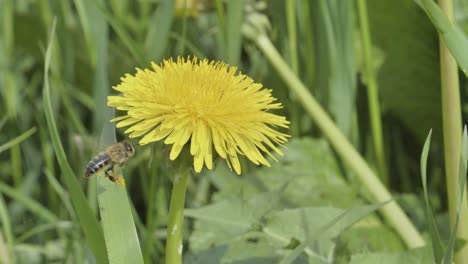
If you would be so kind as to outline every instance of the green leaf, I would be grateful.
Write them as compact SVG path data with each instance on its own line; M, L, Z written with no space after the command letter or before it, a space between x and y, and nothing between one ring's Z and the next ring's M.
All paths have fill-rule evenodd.
M260 219L273 208L276 206L280 199L283 188L278 190L257 194L248 200L244 198L242 193L228 200L224 200L198 209L186 209L184 212L185 216L191 217L217 224L234 234L240 234L252 228L254 224L259 224Z
M243 177L235 177L224 164L218 164L214 171L207 172L207 175L219 191L215 192L213 198L217 202L199 209L186 209L186 216L195 218L194 230L189 239L190 251L209 259L210 254L222 254L217 250L210 251L211 247L227 246L223 257L214 258L219 261L205 263L219 263L228 259L234 259L231 254L236 247L262 247L256 244L268 239L268 249L274 252L266 261L263 254L243 250L238 260L276 263L288 253L290 254L285 263L301 263L304 249L316 261L326 260L335 240L331 238L340 235L359 219L381 206L381 204L361 207L354 207L348 211L337 207L347 207L363 203L354 187L347 184L342 175L331 150L325 140L305 138L291 140L286 147L285 154L278 163L272 162L272 168L264 167L248 171ZM402 249L402 244L398 237L389 229L382 225L379 219L373 216L360 223L359 227L365 227L368 232L386 231L385 236L389 238L394 248ZM375 246L373 242L363 241L371 249ZM374 240L380 242L379 233ZM305 234L313 240L305 240ZM297 209L281 209L285 207L292 207ZM297 216L302 214L306 215L302 219ZM284 233L276 230L285 228ZM321 233L320 241L315 241Z
M117 185L113 183L103 176L98 176L98 196L99 206L107 249L107 251L110 263L143 263L143 259L136 229L131 210L130 204L126 190L123 186Z
M190 235L189 240L190 252L203 254L202 252L211 248L223 245L230 246L228 245L244 232L240 232L234 228L230 228L220 223L216 223L207 221L199 220L194 221L194 230Z
M356 224L342 234L339 239L341 245L337 254L347 256L354 252L396 252L405 250L406 246L402 242L400 237L389 227L381 224L378 220L370 221L366 219Z
M382 100L382 114L389 114L401 120L404 125L416 135L420 142L424 141L427 135L426 131L433 127L441 127L440 83L438 46L437 35L430 21L417 5L410 1L406 0L378 1L367 0L370 27L373 44L383 53L384 59L382 66L377 73L379 88L379 95ZM440 133L436 129L433 136L436 141L440 137Z
M351 257L350 264L373 264L377 263L382 264L423 264L434 263L434 261L430 251L428 247L410 250L406 252L396 253L379 253L365 254L355 255Z
M227 245L223 245L221 246L216 246L212 247L207 250L199 252L195 254L188 254L184 259L184 264L216 264L221 263L221 260L225 253L227 249Z
M284 264L289 264L293 262L299 255L299 254L315 241L323 240L327 234L332 236L328 238L334 238L339 235L345 230L358 221L365 217L374 212L386 204L387 203L380 203L372 205L359 207L354 207L347 210L338 215L317 231L310 235L285 258L279 263ZM305 231L309 231L308 227Z
M288 209L273 213L266 221L267 222L263 230L271 239L273 244L275 242L280 246L285 246L293 240L302 241L301 245L297 247L293 252L280 263L291 263L304 250L308 255L316 257L323 260L327 259L328 253L334 243L331 240L337 237L345 230L358 221L386 204L387 203L381 203L372 205L352 208L345 210L329 207L314 207L308 208Z
M265 186L267 190L271 190L287 184L283 199L289 204L299 207L319 206L350 207L361 203L357 189L352 186L345 180L334 155L326 140L318 139L302 138L304 139L293 139L288 143L283 157L278 162L272 162L272 168L265 168L255 171L252 175L246 174L246 181L256 182L260 181L261 186ZM248 180L249 175L254 179Z
M443 245L437 228L435 219L433 214L431 208L428 196L427 181L427 163L428 155L430 147L430 142L432 133L432 129L429 133L425 142L421 156L420 166L423 189L425 202L426 212L426 217L428 220L429 226L429 230L432 242L432 246L434 257L436 263L441 263L443 256Z
M97 189L100 213L107 247L107 251L110 263L143 263L143 258L137 233L127 192L125 186L118 185L112 182L102 175L98 176L98 185ZM101 136L100 142L101 148L115 143L116 141L114 124L110 122L113 116L112 110L104 106L101 106L102 111L107 114L107 121L104 126ZM121 170L117 170L116 173L123 177Z
M283 198L284 201L297 207L331 205L338 207L349 207L360 203L356 189L348 184L344 178L337 163L333 153L328 144L325 140L321 139L301 138L303 139L293 139L288 143L284 152L284 156L279 159L279 162L271 161L271 168L265 167L246 172L243 177L233 177L233 173L222 163L218 163L215 170L207 172L207 175L219 191L215 195L215 199L221 200L238 195L241 188L245 197L249 197L259 192L274 190L285 186Z
M228 263L265 264L276 263L280 260L282 252L272 247L266 238L255 238L249 239L249 234L229 242L229 244L222 244L218 246L213 246L208 249L189 254L184 258L184 263L189 264L209 264ZM294 261L294 263L303 264L308 263L305 256L301 256Z
M468 76L468 53L467 49L468 45L468 40L464 32L455 24L450 22L448 18L437 5L434 1L430 0L421 0L421 4L419 1L416 1L423 9L427 14L443 38L446 45L451 52L463 72L464 72L465 76Z
M261 220L271 209L275 207L282 196L283 188L264 193L256 194L247 199L242 188L239 194L229 198L198 209L185 209L183 215L197 219L195 222L194 232L190 235L190 243L192 251L199 251L204 250L214 245L221 245L232 241L238 236L252 230L257 230L261 225Z
M272 248L267 239L263 238L254 239L250 242L247 237L246 239L238 239L232 242L223 257L223 262L228 263L277 263L279 256L277 251L273 248Z
M106 252L104 237L100 226L95 215L92 211L71 168L68 162L61 142L52 108L48 70L49 71L52 52L52 47L55 31L55 20L50 34L49 43L46 51L44 73L43 103L47 124L55 153L62 172L64 181L70 195L72 203L77 213L80 224L85 234L86 240L98 263L108 263Z

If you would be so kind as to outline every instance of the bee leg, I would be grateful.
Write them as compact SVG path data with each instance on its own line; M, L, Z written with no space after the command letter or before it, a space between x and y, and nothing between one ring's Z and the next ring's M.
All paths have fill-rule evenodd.
M125 186L125 180L121 177L115 174L114 168L111 168L105 172L106 176L107 177L113 182L119 185Z

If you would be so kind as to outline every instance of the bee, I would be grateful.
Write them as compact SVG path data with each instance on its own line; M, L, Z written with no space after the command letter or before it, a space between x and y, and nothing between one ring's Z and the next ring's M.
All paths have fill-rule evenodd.
M117 184L125 186L125 180L121 177L115 174L115 167L121 167L125 164L127 160L135 155L135 151L131 143L124 141L110 146L102 153L90 160L85 169L84 173L84 177L87 178L98 174L104 170L106 177L113 182Z

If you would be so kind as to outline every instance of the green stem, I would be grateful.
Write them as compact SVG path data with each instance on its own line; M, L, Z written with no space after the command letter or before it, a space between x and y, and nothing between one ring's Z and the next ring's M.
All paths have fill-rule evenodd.
M270 41L265 34L258 34L252 38L267 57L288 86L295 94L306 110L327 137L330 143L341 157L356 174L366 189L372 196L375 202L383 202L392 200L392 196L362 157L336 126L331 119L315 99L304 85L291 70ZM396 231L408 246L412 248L423 246L425 243L422 237L407 216L395 201L392 201L381 209L382 214L389 223Z
M298 74L299 69L298 68L297 43L297 32L296 21L297 17L296 10L296 0L287 0L286 3L286 9L287 23L289 46L290 60L290 64L292 69L294 73ZM296 137L300 135L300 131L299 126L300 122L301 110L299 105L294 102L291 106L291 124L290 129L292 137ZM291 94L291 100L296 103L297 100L294 94Z
M462 125L459 86L458 71L457 64L443 41L443 37L440 37L440 54L441 74L443 129L445 166L447 191L450 222L453 228L457 214L459 181L458 182ZM468 240L468 211L466 185L460 210L460 215L459 224L457 232L457 238ZM453 21L453 4L451 0L439 0L439 4L441 8L451 21ZM455 263L467 263L468 259L468 245L458 250L455 256Z
M366 0L358 0L358 7L360 26L365 63L367 82L368 99L370 119L372 134L374 149L377 165L378 174L384 185L388 186L387 166L386 166L383 140L382 123L380 113L380 106L378 94L378 86L374 70L371 39L368 19L368 15L366 3Z
M181 169L174 181L170 204L168 224L167 232L166 253L166 263L177 264L182 264L182 255L183 247L182 240L183 218L183 212L185 204L185 196L187 187L187 183L189 171L185 169Z
M296 10L296 1L294 0L289 0L286 2L287 22L288 31L289 39L288 37L289 43L290 59L291 65L293 72L298 73L298 66L297 43L297 34L296 21L297 17Z

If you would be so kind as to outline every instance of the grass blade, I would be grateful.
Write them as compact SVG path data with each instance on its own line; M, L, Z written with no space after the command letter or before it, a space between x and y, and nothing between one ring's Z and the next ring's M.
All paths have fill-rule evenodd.
M6 246L6 252L1 252L5 250L0 248L0 263L15 263L15 259L14 250L15 241L11 224L10 218L5 201L4 200L2 194L0 194L0 221L2 225L2 228L0 232L0 236L5 236L7 245ZM4 246L0 245L1 248Z
M100 213L107 247L107 251L110 263L128 263L143 264L143 258L133 217L129 199L127 193L126 188L122 186L114 184L105 177L99 175L98 180L98 197ZM115 128L113 124L108 121L104 126L101 136L100 145L107 146L115 143ZM107 107L106 110L109 121L113 115ZM117 170L117 174L122 176L121 170Z
M226 43L225 52L225 61L232 65L239 65L241 48L241 28L243 20L243 10L245 1L241 0L242 1L228 1L226 9L227 13L225 17L226 19L226 24L225 45Z
M468 45L468 40L463 31L459 27L454 24L452 24L445 14L442 11L432 0L421 0L421 4L419 1L416 1L424 10L427 14L434 25L440 33L443 38L445 43L460 67L466 76L468 76L468 52L466 48Z
M20 191L5 184L0 182L0 192L6 194L14 200L22 204L32 212L36 214L41 218L49 222L55 222L59 219L50 211L41 204L30 198L23 195Z
M443 245L438 231L436 225L435 219L431 209L428 196L427 183L427 164L428 154L430 147L430 142L432 133L432 129L429 133L425 142L421 156L420 165L422 182L425 202L426 210L426 219L428 219L429 229L430 234L432 242L432 246L435 262L436 263L441 263L442 258L444 253L443 252Z
M149 28L147 36L146 36L144 45L146 54L149 59L154 61L157 63L162 60L164 55L167 50L168 43L172 25L174 18L174 1L163 0L165 1L161 1L157 8L154 12L151 17L151 27Z
M69 192L72 203L77 213L80 224L85 234L86 240L98 263L108 263L105 246L105 242L102 230L97 220L96 216L92 211L70 166L67 160L59 135L52 107L48 72L50 65L52 50L52 45L55 32L55 19L51 32L45 58L44 75L43 102L47 125L55 153L60 167L63 174L63 178L66 186Z
M35 133L37 129L36 127L33 127L19 136L0 146L0 153L6 150L15 145L20 143Z
M106 8L104 5L99 3L98 6L102 14L107 20L107 21L130 53L135 61L140 65L145 65L143 64L146 62L144 50L138 42L134 41L130 33L122 24L119 20L114 17Z

